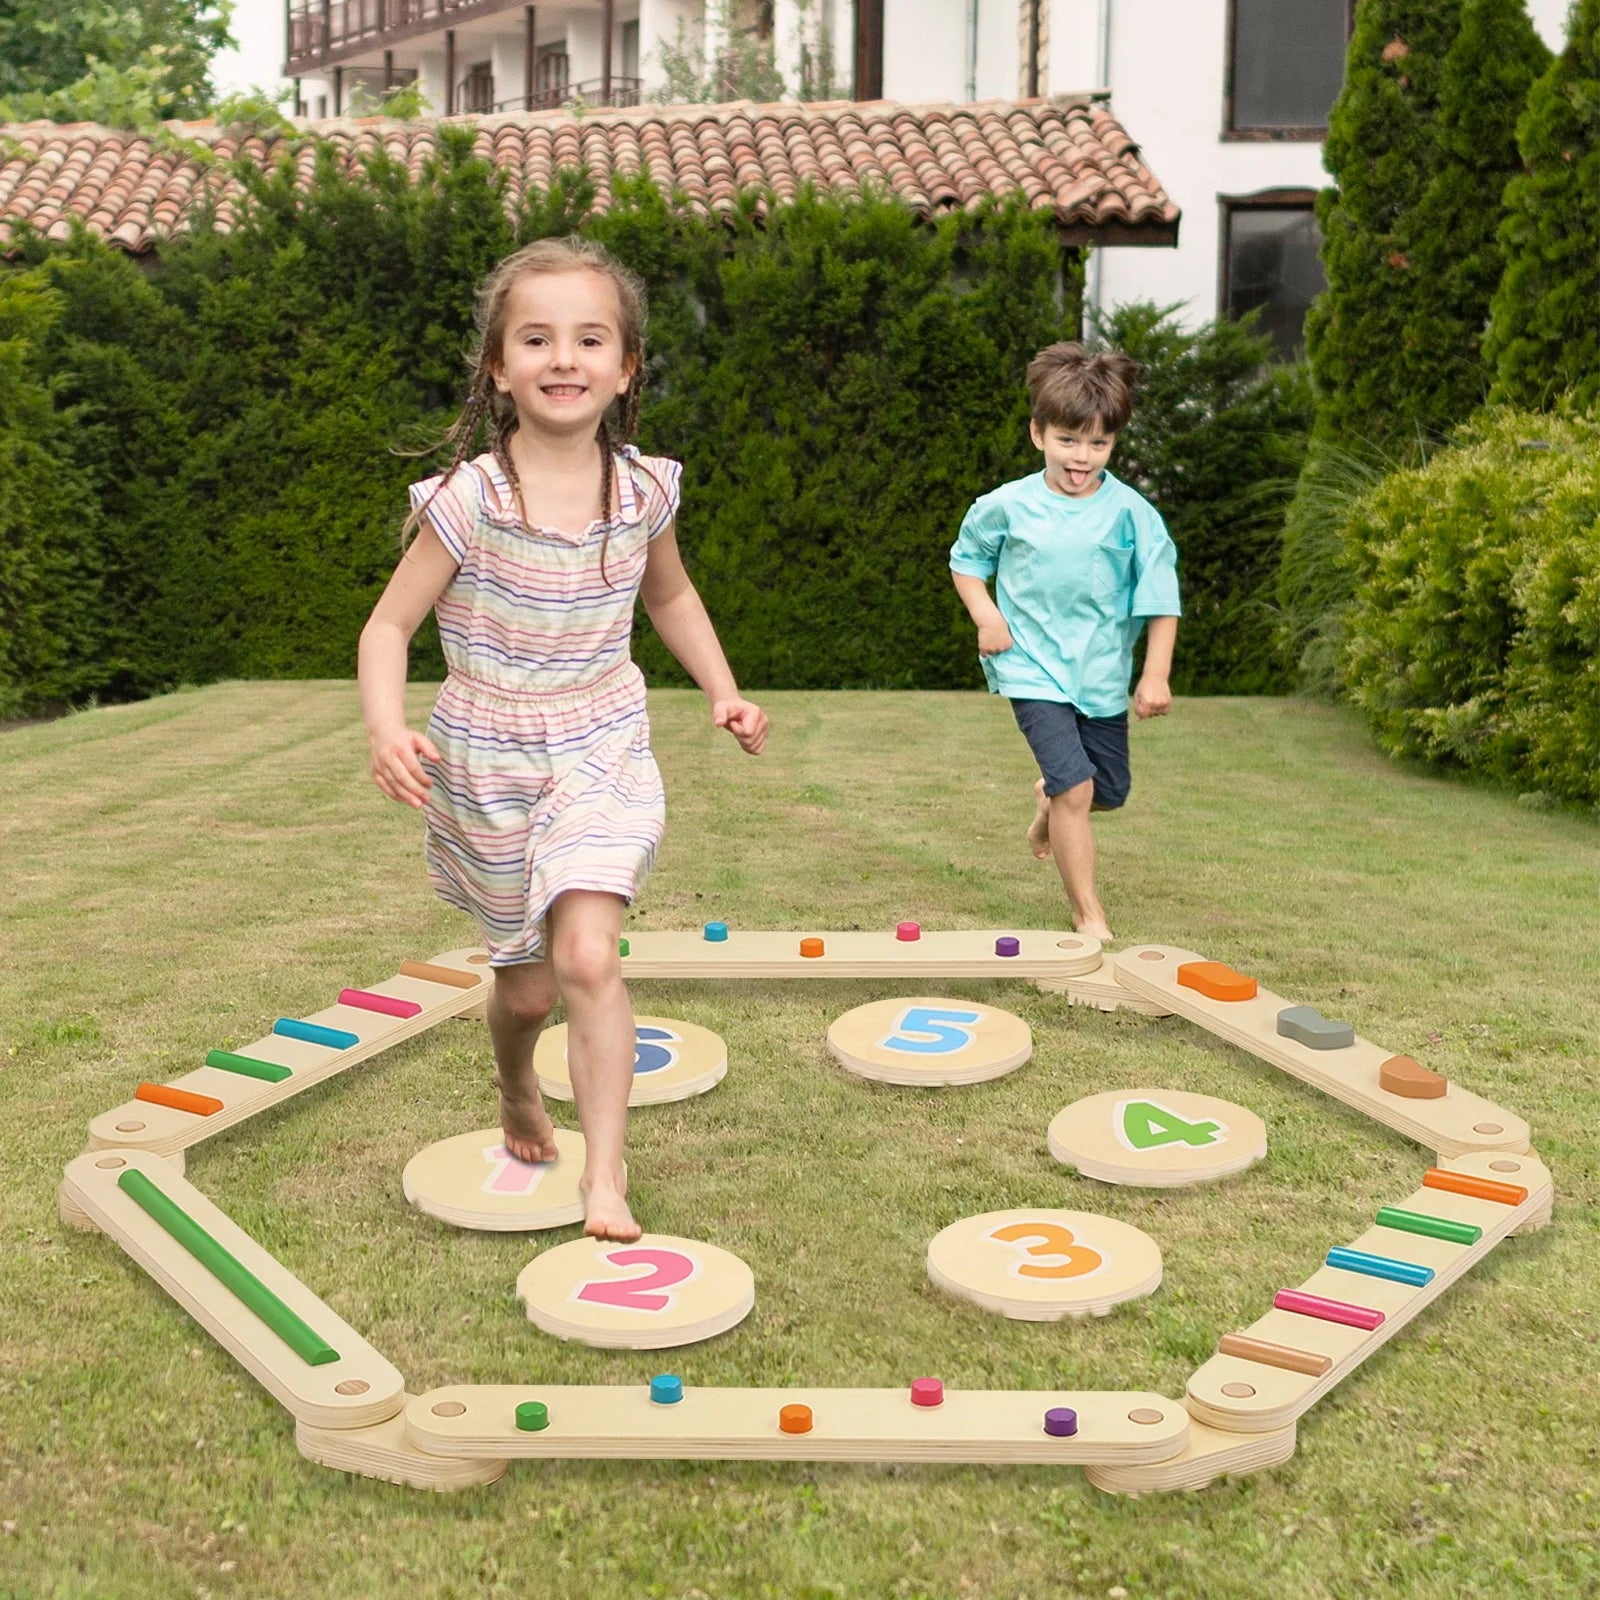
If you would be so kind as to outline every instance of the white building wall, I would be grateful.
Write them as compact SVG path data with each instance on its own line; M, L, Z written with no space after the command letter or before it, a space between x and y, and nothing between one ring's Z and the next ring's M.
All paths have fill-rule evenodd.
M964 100L966 33L964 22L967 0L885 0L883 84L884 98L909 103Z
M661 49L663 44L676 47L679 40L679 26L681 22L685 39L697 37L703 33L704 0L640 0L640 73L644 81L646 100L658 98L663 76ZM616 58L620 71L620 48Z

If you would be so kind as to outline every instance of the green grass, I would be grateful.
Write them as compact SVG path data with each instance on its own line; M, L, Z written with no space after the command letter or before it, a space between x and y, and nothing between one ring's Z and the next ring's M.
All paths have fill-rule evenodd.
M288 1417L111 1242L59 1227L54 1188L93 1116L160 1079L416 958L475 941L471 925L428 895L415 819L371 788L351 684L221 685L0 735L0 1102L6 1182L0 1200L0 1596L512 1596L729 1600L733 1597L1456 1597L1600 1593L1600 1367L1595 1310L1600 833L1589 822L1387 765L1345 714L1287 701L1190 701L1135 734L1135 793L1125 813L1097 820L1107 907L1122 940L1178 943L1231 963L1527 1117L1558 1185L1554 1226L1505 1244L1303 1420L1298 1453L1279 1470L1192 1496L1105 1497L1073 1470L523 1462L495 1487L442 1498L343 1476L300 1459ZM821 1043L829 1020L895 984L637 984L638 1007L708 1024L728 1040L731 1073L710 1096L635 1114L630 1149L636 1205L649 1228L720 1242L755 1268L757 1307L733 1333L667 1356L589 1351L540 1336L515 1304L513 1283L536 1241L452 1232L404 1205L398 1176L423 1144L492 1120L488 1054L479 1024L448 1024L190 1152L190 1178L424 1389L448 1382L631 1382L674 1369L690 1384L898 1385L930 1372L954 1386L1139 1387L1175 1395L1214 1345L1415 1185L1428 1154L1182 1022L1079 1010L1021 984L945 986L1020 1012L1034 1028L1035 1059L999 1083L935 1094L865 1085L830 1066ZM769 754L746 760L686 692L652 700L671 818L662 858L631 925L784 927L1063 926L1060 884L1022 848L1031 764L1003 706L979 695L775 694ZM1029 1202L1101 1210L1147 1229L1166 1254L1159 1293L1083 1326L1010 1323L934 1292L922 1268L926 1240L956 1217ZM1063 1171L1044 1149L1049 1117L1076 1097L1116 1085L1165 1085L1233 1097L1267 1119L1269 1159L1226 1184L1170 1194L1105 1188Z

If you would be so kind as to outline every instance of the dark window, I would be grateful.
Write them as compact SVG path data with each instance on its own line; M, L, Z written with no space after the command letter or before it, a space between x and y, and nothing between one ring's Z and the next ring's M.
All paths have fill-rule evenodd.
M1325 132L1330 110L1342 85L1351 9L1348 0L1232 0L1227 128L1232 132L1320 137Z
M1310 198L1291 202L1224 202L1221 310L1232 318L1259 309L1258 329L1270 335L1280 359L1295 359L1304 352L1304 319L1311 302L1327 286L1319 254L1319 234Z
M634 79L639 78L640 36L640 23L636 20L623 22L621 26L621 64L622 74L625 78Z
M494 111L494 79L491 61L471 64L462 86L462 92L459 98L460 108L469 113L488 113Z

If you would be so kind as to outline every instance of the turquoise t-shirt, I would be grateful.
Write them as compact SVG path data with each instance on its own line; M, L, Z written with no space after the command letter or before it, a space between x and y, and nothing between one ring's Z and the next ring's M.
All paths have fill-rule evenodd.
M1013 648L982 660L990 690L1010 698L1065 702L1092 718L1127 712L1133 647L1148 617L1181 615L1174 545L1158 512L1146 499L1107 470L1096 493L1079 499L1051 490L1042 471L1004 485L974 502L949 553L951 571L994 581L996 603L1013 637Z

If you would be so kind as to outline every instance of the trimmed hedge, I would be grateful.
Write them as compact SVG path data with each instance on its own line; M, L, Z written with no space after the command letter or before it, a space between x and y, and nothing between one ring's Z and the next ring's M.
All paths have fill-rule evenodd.
M1388 752L1440 761L1566 800L1600 803L1600 414L1541 415L1498 409L1485 412L1424 468L1393 473L1355 503L1346 528L1346 547L1356 581L1354 602L1346 619L1345 674L1348 691Z

